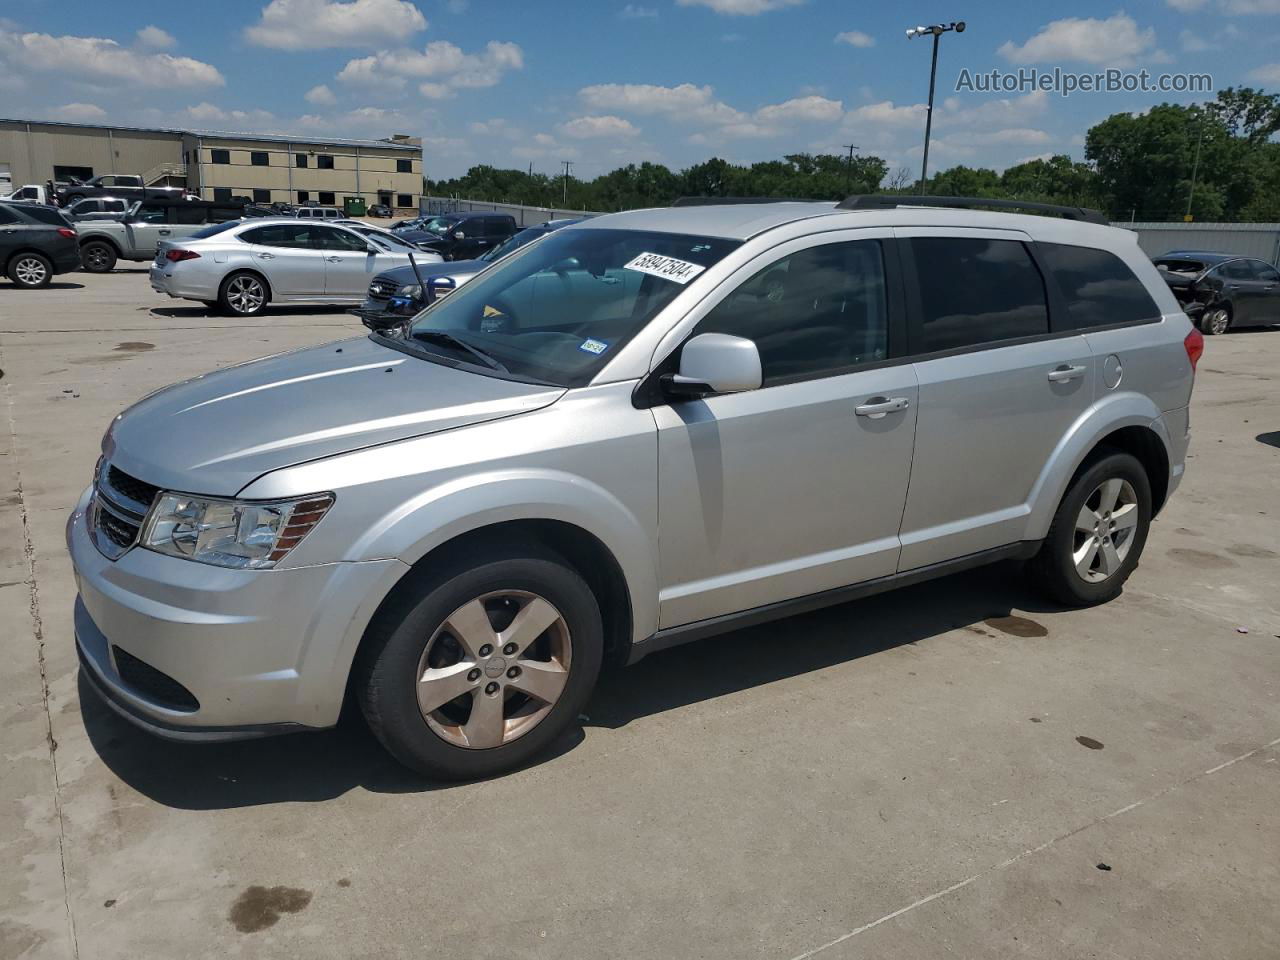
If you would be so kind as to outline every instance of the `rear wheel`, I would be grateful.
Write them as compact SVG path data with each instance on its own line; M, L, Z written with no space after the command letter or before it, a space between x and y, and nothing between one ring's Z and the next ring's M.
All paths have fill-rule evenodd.
M1199 327L1202 333L1206 335L1220 335L1226 333L1230 327L1232 319L1232 315L1228 307L1216 307L1206 311L1200 318Z
M117 255L114 248L108 243L104 241L88 241L81 248L81 258L83 267L87 272L98 273L105 273L111 271L117 264Z
M603 637L599 607L587 583L562 558L534 544L490 546L406 581L383 607L366 637L356 669L356 689L362 709L373 732L393 756L412 769L435 778L456 780L488 776L513 769L547 748L576 719L594 687L602 661Z
M1101 456L1073 480L1058 508L1045 541L1028 568L1039 589L1066 606L1085 606L1105 602L1119 595L1126 580L1137 565L1148 534L1152 509L1150 483L1142 464L1130 454L1117 451Z
M266 284L261 278L254 274L245 272L231 274L223 283L220 290L219 302L226 311L237 316L253 316L261 313L269 300Z
M53 275L53 266L50 260L42 254L31 252L24 252L13 257L9 264L7 274L11 281L21 287L32 289L48 286Z

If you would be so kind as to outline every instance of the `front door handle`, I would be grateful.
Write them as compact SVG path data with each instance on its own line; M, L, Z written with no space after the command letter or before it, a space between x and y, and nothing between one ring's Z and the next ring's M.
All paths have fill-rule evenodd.
M871 398L864 403L856 406L854 411L856 415L876 419L883 418L887 413L905 410L909 407L909 399L905 397L896 397L888 398L880 396Z
M167 229L162 229L158 231L159 235L163 236L167 236L171 235L171 230Z
M325 258L327 262L332 263L338 263L343 262L343 258L336 256L331 256Z
M1063 365L1047 373L1049 382L1067 382L1081 377L1085 375L1087 368L1083 365Z
M258 254L259 259L268 260L274 259L275 255L267 252L263 252Z

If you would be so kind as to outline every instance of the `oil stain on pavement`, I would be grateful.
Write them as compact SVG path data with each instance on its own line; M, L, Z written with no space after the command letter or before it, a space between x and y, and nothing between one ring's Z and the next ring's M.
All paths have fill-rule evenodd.
M282 913L296 913L308 907L313 895L310 891L282 886L268 887L253 885L244 890L230 908L229 919L241 933L257 932L277 924Z

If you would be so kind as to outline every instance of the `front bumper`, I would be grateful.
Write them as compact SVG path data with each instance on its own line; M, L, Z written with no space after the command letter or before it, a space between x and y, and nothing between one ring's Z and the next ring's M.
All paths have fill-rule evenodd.
M324 729L336 724L354 651L378 603L409 567L395 559L255 571L230 570L165 556L135 546L113 562L100 553L88 536L88 490L67 522L66 535L78 589L74 621L78 654L88 678L115 711L150 732L173 739L194 740L238 739L305 728ZM182 686L194 699L194 705L177 706L148 687L124 678L119 664L138 662Z

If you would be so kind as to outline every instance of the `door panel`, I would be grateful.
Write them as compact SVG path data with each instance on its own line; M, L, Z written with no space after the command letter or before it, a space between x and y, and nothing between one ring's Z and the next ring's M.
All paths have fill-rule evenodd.
M251 256L255 266L266 276L270 284L274 298L289 298L320 297L324 295L326 265L323 251L302 247L267 246L255 244L251 246Z
M902 526L902 553L899 569L903 571L1019 541L1024 532L1031 490L1054 449L1094 400L1095 360L1084 336L1072 337L984 349L915 363L921 396L912 475ZM1050 373L1075 374L1066 380L1049 380Z
M660 626L676 626L892 574L899 557L898 529L908 486L918 397L910 364L655 408L659 434L660 572ZM891 396L907 398L908 408L876 418L855 415L854 408L869 399Z

